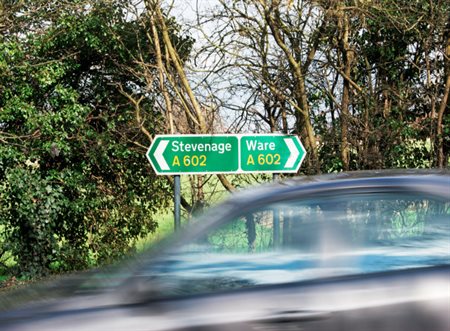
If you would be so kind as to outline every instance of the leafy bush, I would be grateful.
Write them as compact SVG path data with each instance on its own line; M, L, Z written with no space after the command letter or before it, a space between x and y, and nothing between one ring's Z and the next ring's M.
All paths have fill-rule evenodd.
M152 48L140 22L130 20L122 11L124 0L109 2L93 2L89 7L73 2L77 9L48 3L55 9L40 11L38 5L33 17L16 14L28 10L20 4L10 16L17 21L14 27L4 32L0 39L0 227L0 252L7 251L9 259L16 261L14 273L24 275L38 275L56 271L79 269L116 259L132 249L136 240L155 230L157 224L152 218L157 211L166 207L170 197L170 188L164 179L155 176L145 156L149 141L137 122L135 106L120 91L143 99L140 104L140 117L150 135L163 130L163 115L153 107L156 96L148 92L146 82L131 73L139 71L133 52L137 51L137 45L145 47L146 63L155 62ZM188 52L191 40L179 37L180 43ZM33 6L27 2L23 6Z

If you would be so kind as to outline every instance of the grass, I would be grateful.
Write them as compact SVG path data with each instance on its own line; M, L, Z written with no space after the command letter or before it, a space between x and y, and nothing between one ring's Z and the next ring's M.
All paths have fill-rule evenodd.
M149 248L169 235L174 232L174 220L172 212L167 212L165 213L157 214L154 219L158 222L158 226L155 232L148 234L146 237L142 238L136 242L136 250L139 252Z

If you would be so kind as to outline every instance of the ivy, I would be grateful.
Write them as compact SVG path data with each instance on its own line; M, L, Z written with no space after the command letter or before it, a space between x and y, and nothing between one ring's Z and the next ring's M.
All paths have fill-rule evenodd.
M0 244L15 263L10 272L20 275L40 275L48 273L85 268L117 259L132 250L137 239L146 235L158 226L152 215L169 204L170 188L165 181L153 173L145 157L145 147L150 143L136 124L135 109L118 91L119 84L130 93L147 95L141 106L141 115L150 134L162 129L162 116L152 108L154 97L146 92L141 82L125 68L136 68L134 52L138 44L149 45L147 62L151 63L154 57L140 21L129 20L118 8L125 7L125 1L92 2L90 9L56 6L54 11L40 11L37 3L34 16L27 21L20 15L14 30L9 31L0 41L0 226L1 231ZM23 6L34 5L27 2Z

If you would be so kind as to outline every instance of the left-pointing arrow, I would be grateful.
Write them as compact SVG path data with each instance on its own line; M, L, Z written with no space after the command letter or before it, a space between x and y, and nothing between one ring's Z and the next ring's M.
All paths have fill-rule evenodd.
M164 152L169 142L168 140L161 140L158 146L155 151L154 156L157 162L161 169L162 170L170 170L170 168L167 163L163 155Z

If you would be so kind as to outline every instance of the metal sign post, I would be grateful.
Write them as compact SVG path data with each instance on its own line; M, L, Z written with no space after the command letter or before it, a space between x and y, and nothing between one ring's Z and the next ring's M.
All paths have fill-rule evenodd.
M181 228L181 180L180 175L175 175L174 178L174 230L177 231Z
M274 247L279 247L280 243L280 223L281 213L278 207L273 210L273 243ZM273 180L274 182L278 180L279 178L279 174L274 172L273 176Z

